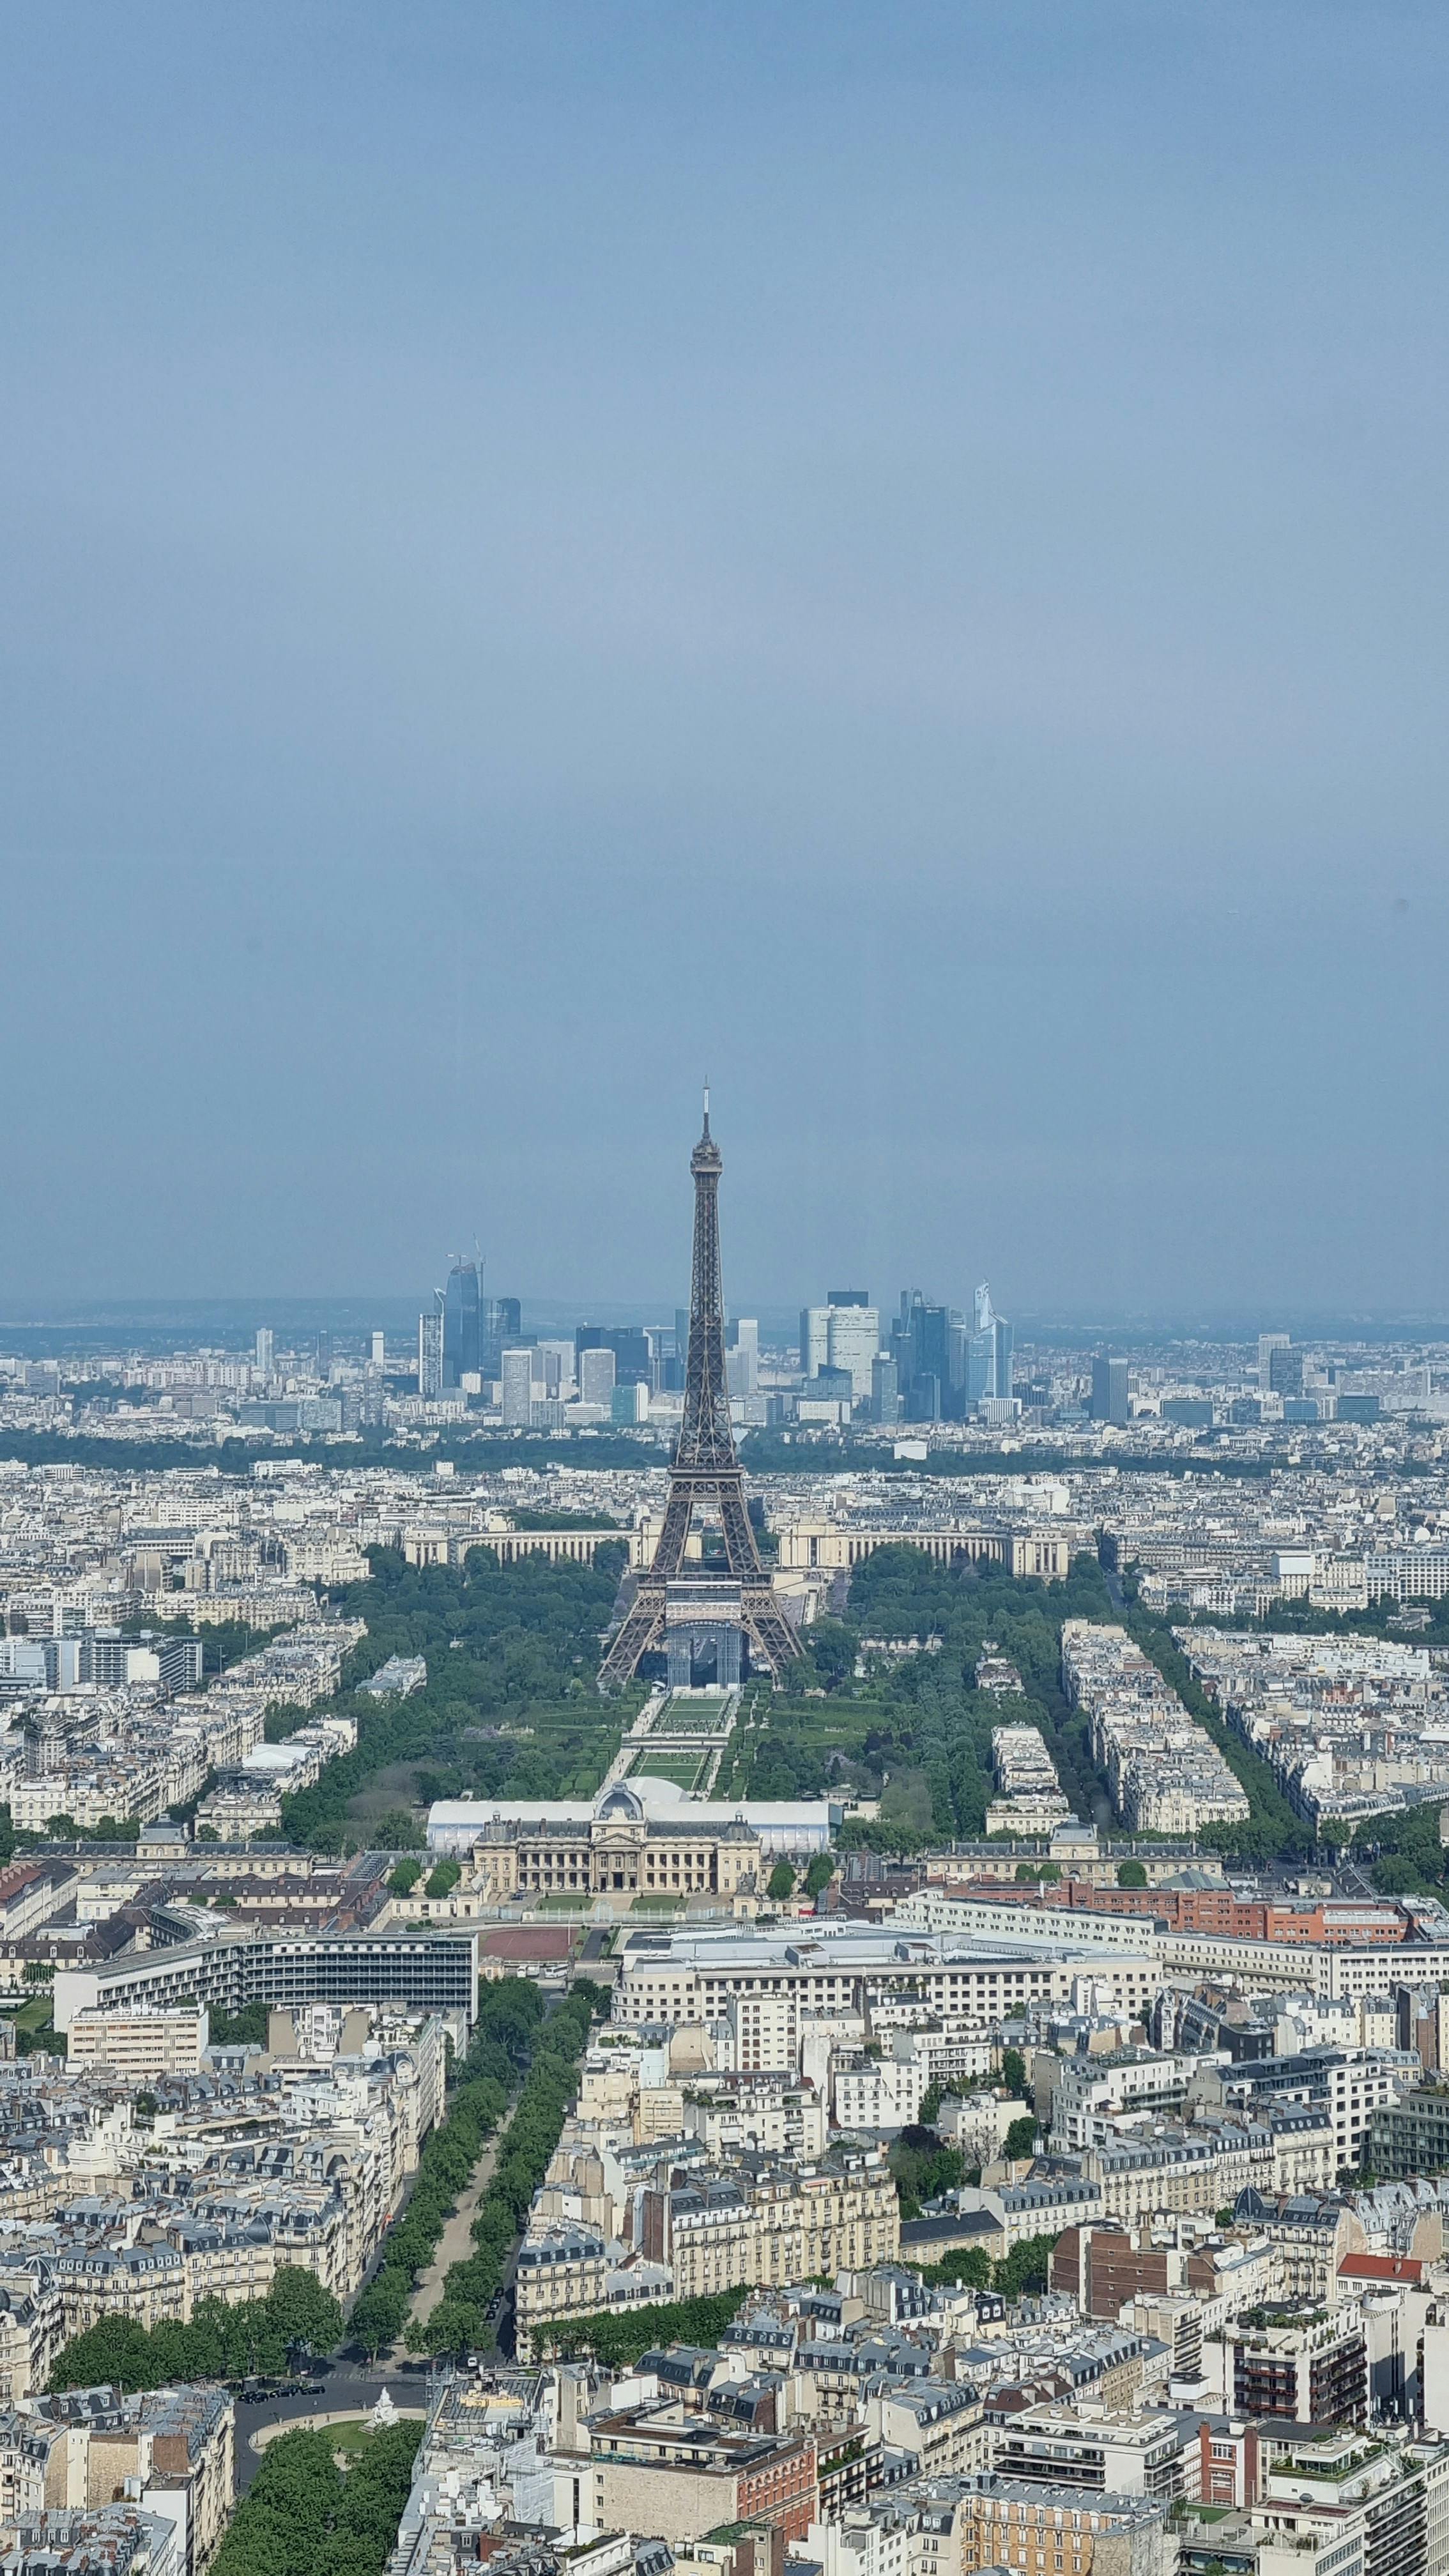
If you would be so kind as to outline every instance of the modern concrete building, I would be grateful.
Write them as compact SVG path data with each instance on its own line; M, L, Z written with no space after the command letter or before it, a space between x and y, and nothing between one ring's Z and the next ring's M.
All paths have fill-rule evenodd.
M307 1934L244 1934L203 1943L121 1955L104 1966L59 1969L53 1987L53 2026L66 2033L76 2015L97 2011L109 2018L124 2011L175 2010L187 1999L233 2013L256 2001L285 2006L317 2000L345 2003L399 2003L430 2011L463 2013L470 2024L477 2012L477 1933L421 1930L409 1933Z

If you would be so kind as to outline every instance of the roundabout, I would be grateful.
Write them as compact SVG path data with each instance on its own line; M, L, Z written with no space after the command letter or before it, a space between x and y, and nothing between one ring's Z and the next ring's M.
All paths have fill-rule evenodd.
M386 2383L355 2380L331 2390L332 2403L293 2399L270 2403L264 2408L238 2408L236 2460L236 2488L239 2495L249 2487L270 2444L295 2430L335 2435L334 2456L342 2469L355 2464L372 2433L400 2421L424 2422L428 2409L422 2391L401 2390L396 2398Z

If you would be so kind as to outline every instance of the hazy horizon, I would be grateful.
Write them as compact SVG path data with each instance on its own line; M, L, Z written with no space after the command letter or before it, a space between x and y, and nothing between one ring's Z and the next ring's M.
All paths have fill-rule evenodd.
M129 1331L159 1348L203 1342L208 1335L241 1348L263 1323L275 1329L281 1344L328 1328L343 1341L384 1329L399 1358L416 1331L417 1301L397 1292L297 1298L263 1293L219 1299L159 1298L129 1301L38 1301L30 1310L0 1308L0 1350L6 1338L75 1338L70 1348L116 1349ZM1143 1347L1239 1346L1253 1350L1261 1330L1287 1330L1296 1342L1331 1345L1449 1341L1449 1314L1297 1312L1276 1308L1259 1313L1021 1312L1011 1318L1019 1347L1036 1342L1085 1350L1128 1341ZM553 1336L583 1324L641 1324L669 1329L688 1292L677 1297L576 1300L520 1291L524 1335ZM802 1300L745 1298L727 1299L727 1312L754 1315L772 1348L796 1344ZM894 1295L879 1299L883 1329L896 1308Z
M984 1276L1008 1315L1433 1315L1449 1304L1449 1207L1427 1115L1446 1090L1443 416L1447 21L1423 6L1030 1L581 6L581 0L252 1L242 12L15 0L5 24L0 512L0 845L6 856L6 1179L0 1312L57 1300L333 1295L337 1279L386 1279L418 1298L477 1234L493 1288L641 1309L688 1264L688 1160L707 1068L724 1155L725 1293L736 1308L863 1278L888 1308L907 1281L954 1305Z

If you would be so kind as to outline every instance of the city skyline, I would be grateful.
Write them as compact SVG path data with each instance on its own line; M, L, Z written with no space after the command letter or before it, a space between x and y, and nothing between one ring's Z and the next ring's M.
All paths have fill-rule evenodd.
M0 2576L1048 2576L1449 2576L1449 1222L1434 1121L1448 1084L1443 455L1449 18L1324 0L604 0L9 0L0 87L0 848L5 866L0 1358Z

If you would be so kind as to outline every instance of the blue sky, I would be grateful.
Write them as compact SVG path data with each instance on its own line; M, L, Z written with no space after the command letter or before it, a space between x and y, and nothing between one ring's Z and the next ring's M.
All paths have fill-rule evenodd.
M960 1299L986 1273L1007 1309L1449 1307L1441 1129L1445 1078L1445 132L1449 30L1441 10L1387 5L607 5L26 5L7 10L0 124L0 846L5 850L7 1177L0 1297L421 1291L452 1246L481 1235L495 1284L568 1299L673 1296L687 1258L686 1160L707 1065L726 1154L727 1284L736 1303L803 1299L841 1275Z

